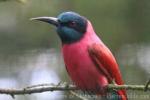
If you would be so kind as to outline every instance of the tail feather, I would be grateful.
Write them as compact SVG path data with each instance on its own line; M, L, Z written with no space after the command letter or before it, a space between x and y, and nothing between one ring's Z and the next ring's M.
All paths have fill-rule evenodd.
M128 100L127 97L126 91L124 90L120 90L116 92L118 93L118 95L122 98L119 100Z

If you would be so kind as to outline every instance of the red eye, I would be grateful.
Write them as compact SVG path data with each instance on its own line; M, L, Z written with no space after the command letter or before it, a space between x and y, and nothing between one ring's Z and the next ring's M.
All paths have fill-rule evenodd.
M69 26L72 27L76 26L76 22L73 21L69 23Z

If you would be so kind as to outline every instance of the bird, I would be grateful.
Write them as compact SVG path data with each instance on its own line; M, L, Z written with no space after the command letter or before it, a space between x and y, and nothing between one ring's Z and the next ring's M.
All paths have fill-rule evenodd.
M63 12L56 17L52 17L46 16L31 18L31 20L36 20L48 23L56 27L56 32L60 38L62 46L62 54L66 68L67 72L71 79L77 87L83 91L84 91L101 96L106 96L106 100L127 100L127 95L125 90L115 90L109 91L105 88L110 84L113 83L117 85L121 85L124 84L119 67L115 58L109 49L98 36L95 31L93 27L91 22L85 17L75 12L71 11L65 11L67 12ZM110 94L113 96L108 96Z

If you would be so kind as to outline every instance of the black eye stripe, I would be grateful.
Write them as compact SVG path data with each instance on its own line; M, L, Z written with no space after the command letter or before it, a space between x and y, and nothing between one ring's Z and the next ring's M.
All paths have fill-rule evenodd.
M67 22L60 22L59 21L60 25L65 26L69 26L73 23L77 23L73 21L69 21Z
M67 26L68 23L66 22L60 22L60 25L65 26Z

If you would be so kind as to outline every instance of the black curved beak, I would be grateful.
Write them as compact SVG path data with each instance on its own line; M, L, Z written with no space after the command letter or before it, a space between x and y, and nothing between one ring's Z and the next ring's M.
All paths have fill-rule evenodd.
M57 18L53 17L36 17L34 18L29 19L32 20L36 20L46 22L51 24L57 27L59 25L58 20Z

